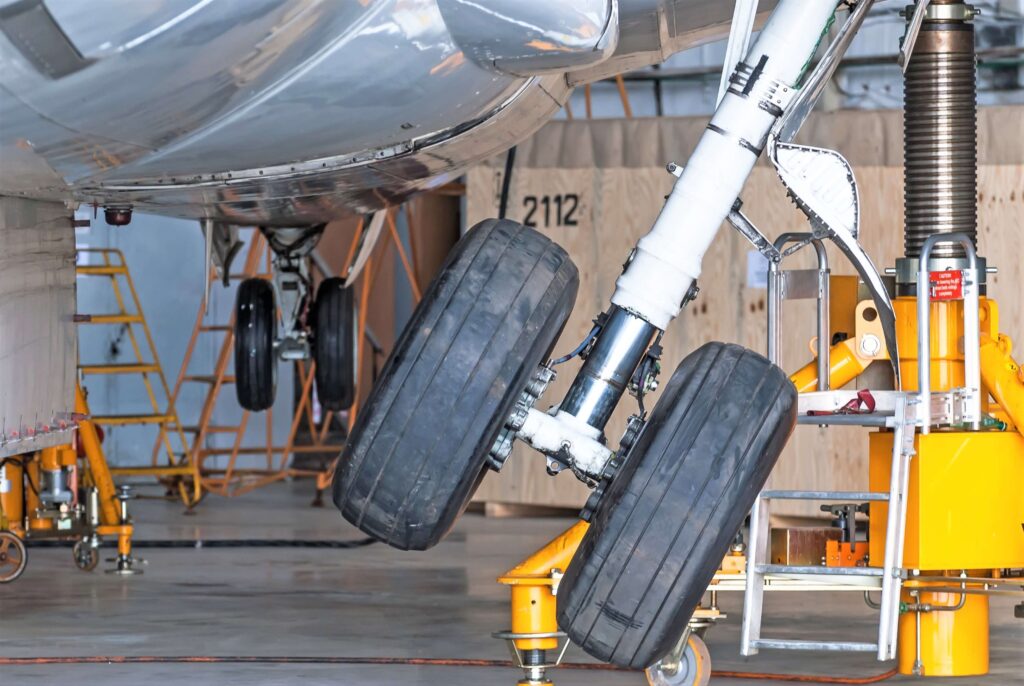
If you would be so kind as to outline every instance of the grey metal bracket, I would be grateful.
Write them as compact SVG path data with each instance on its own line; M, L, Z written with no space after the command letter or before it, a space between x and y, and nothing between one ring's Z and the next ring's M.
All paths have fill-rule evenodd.
M742 201L737 199L727 218L730 224L742 235L770 262L780 262L783 256L779 249L741 212Z
M902 40L898 59L898 63L904 73L906 72L921 28L926 15L930 0L917 0L914 9L907 26L906 32Z
M896 387L901 389L898 348L896 338L894 309L881 275L857 240L859 233L859 194L853 170L847 160L836 151L781 142L776 136L771 136L767 148L769 157L792 199L808 218L815 238L831 240L850 261L871 293L883 330L887 349L895 377Z

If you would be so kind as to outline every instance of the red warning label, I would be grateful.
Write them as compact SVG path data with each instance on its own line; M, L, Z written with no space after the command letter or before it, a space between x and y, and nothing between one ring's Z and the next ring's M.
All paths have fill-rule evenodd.
M943 271L932 271L929 276L930 286L930 296L932 300L944 301L955 300L962 300L964 296L963 289L963 272L960 270L945 270Z

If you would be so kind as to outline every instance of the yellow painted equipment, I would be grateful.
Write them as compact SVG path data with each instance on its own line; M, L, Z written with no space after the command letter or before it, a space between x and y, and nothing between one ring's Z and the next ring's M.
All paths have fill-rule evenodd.
M511 632L525 638L513 639L517 648L521 650L553 650L558 648L558 638L526 638L531 634L556 634L558 630L556 618L556 598L555 593L559 579L573 557L589 526L586 522L580 521L515 567L499 577L498 582L509 586L511 590Z
M1017 431L992 431L974 432L936 432L917 436L915 444L917 455L911 463L904 563L906 567L924 570L990 569L1024 567L1024 486L1024 438ZM892 437L891 433L871 433L870 438L870 487L875 490L888 484ZM888 508L887 503L871 503L870 556L880 560L885 542L884 517Z
M88 417L88 406L80 385L75 388L75 413L79 417L76 436L77 445L64 445L3 459L0 477L6 485L0 492L0 533L6 538L5 545L9 545L11 535L20 541L43 539L76 540L72 552L75 565L90 572L98 562L98 550L103 537L116 537L118 550L116 572L122 574L140 573L134 566L131 542L134 529L127 511L128 490L116 488L105 458L95 425ZM22 558L20 568L12 568L0 561L0 583L13 581L24 571L24 545L20 543ZM52 498L53 493L42 489L46 477L53 480L56 473L60 475L60 488L55 490L63 496L58 501Z

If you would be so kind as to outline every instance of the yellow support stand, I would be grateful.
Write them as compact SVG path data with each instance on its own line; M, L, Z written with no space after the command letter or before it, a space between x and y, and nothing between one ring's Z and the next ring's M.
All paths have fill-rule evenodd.
M110 573L138 574L132 554L133 527L128 512L128 488L117 489L105 459L95 425L89 418L89 410L82 388L75 384L75 411L78 417L76 444L51 447L32 453L6 458L0 464L0 479L5 485L0 491L0 583L14 582L26 568L27 554L24 539L75 540L72 552L76 567L89 572L98 564L101 537L117 537L117 565ZM68 500L46 500L41 494L44 475L59 475L60 493L73 493ZM79 464L80 447L83 463Z

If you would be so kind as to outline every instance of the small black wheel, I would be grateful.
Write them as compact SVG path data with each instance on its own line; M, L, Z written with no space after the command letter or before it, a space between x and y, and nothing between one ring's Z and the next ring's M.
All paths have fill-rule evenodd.
M707 686L711 676L711 657L705 642L698 635L690 633L684 646L677 646L680 648L678 660L662 660L647 668L645 672L649 686Z
M679 638L786 443L796 421L797 392L783 371L761 356L734 344L708 343L683 360L669 381L649 420L597 504L590 527L558 588L558 623L573 642L598 659L634 669L644 669L666 655Z
M22 539L10 531L0 531L0 584L13 582L21 576L27 566L27 550Z
M276 361L274 347L277 325L277 319L273 287L266 279L251 278L241 282L236 298L234 334L236 391L239 404L245 409L251 411L262 411L273 405L276 389Z
M539 365L547 359L574 305L579 279L577 269L565 251L538 232L513 221L489 220L478 225L460 241L422 299L392 353L355 426L336 469L332 497L346 519L370 535L397 548L422 550L437 544L450 529L486 473L488 455L508 415Z
M346 288L344 279L335 277L324 280L317 290L313 314L313 353L316 366L316 384L317 396L322 406L328 410L337 411L348 409L354 402L356 370L356 331L352 288Z
M80 571L90 572L94 570L98 564L99 560L99 554L97 549L89 545L84 540L79 540L73 545L72 552L75 565Z

